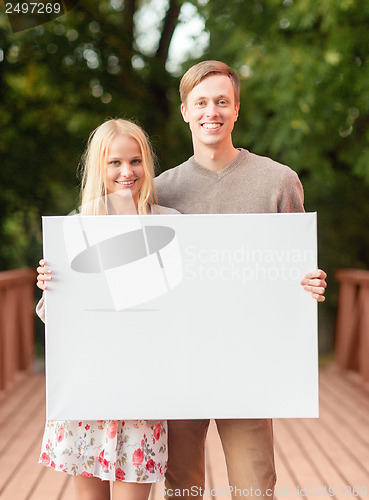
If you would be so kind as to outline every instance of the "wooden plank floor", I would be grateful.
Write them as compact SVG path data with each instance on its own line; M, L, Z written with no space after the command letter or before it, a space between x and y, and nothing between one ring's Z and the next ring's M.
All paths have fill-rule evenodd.
M318 497L345 500L352 497L362 500L369 500L369 392L349 376L343 376L333 368L326 368L320 372L320 419L278 419L274 421L276 457L278 479L276 493L279 500L285 498L314 500ZM0 394L0 500L74 500L73 485L70 476L53 471L37 464L43 430L45 410L44 399L45 384L43 375L35 374L22 379L11 392ZM219 500L230 500L224 458L214 422L211 423L206 446L207 489L205 498L212 498ZM151 500L162 500L163 486L161 482L152 489ZM210 497L210 489L215 496Z

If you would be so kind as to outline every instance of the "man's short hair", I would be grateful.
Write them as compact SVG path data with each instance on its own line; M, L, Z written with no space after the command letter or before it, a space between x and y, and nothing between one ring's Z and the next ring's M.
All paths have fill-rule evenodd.
M235 105L239 104L240 98L240 79L236 72L229 66L222 62L214 60L206 60L208 61L203 61L191 67L183 76L181 80L179 89L181 101L184 105L188 95L192 90L196 86L202 81L209 76L218 75L225 75L229 77L233 85L235 100Z

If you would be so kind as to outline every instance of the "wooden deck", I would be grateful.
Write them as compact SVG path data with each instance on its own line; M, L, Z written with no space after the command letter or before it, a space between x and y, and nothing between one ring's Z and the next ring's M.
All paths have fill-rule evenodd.
M278 498L298 499L333 498L337 500L354 497L360 500L369 500L369 391L349 376L341 374L333 368L327 368L321 371L320 382L320 401L321 415L319 419L275 419L275 442L278 479L276 494ZM36 374L20 380L12 391L0 394L0 500L74 500L73 485L70 476L53 471L37 464L43 430L45 414L44 395L44 375ZM207 488L213 489L214 500L230 500L231 496L227 490L227 480L223 452L213 423L210 428L207 443ZM163 487L161 483L152 490L151 500L160 500ZM204 499L211 498L208 490Z

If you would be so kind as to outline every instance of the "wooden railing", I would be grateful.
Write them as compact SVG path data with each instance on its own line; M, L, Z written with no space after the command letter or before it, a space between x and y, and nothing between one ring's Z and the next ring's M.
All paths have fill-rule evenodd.
M339 288L338 307L336 329L335 362L341 369L357 371L361 376L364 383L369 383L369 271L353 269L343 269L336 272L335 277L339 284Z
M10 387L14 381L18 373L31 370L33 365L34 349L34 326L35 320L34 311L35 271L31 269L19 269L8 271L0 272L0 390L6 389Z

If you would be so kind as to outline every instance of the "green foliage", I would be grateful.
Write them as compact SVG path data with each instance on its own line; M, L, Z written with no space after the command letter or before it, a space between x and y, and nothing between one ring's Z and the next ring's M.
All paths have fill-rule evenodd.
M342 268L354 268L369 269L369 233L368 229L369 211L369 186L350 173L338 171L331 179L320 179L313 177L303 179L306 200L305 207L307 211L318 211L318 219L319 264L328 274L327 302L319 308L321 328L320 340L321 344L321 350L327 352L333 349L334 332L338 287L334 277L336 270Z
M176 26L181 1L170 0L162 22L158 25L159 43L150 57L141 53L135 41L134 18L141 5L133 1L117 2L85 0L66 15L38 27L12 34L4 13L0 13L0 48L5 56L0 65L0 126L2 131L0 149L1 160L0 179L0 225L4 236L0 248L0 269L35 264L34 255L41 255L40 215L66 214L75 208L79 181L76 177L76 169L90 133L98 125L110 117L132 118L142 124L152 138L154 146L164 168L174 165L182 143L181 138L187 130L178 126L180 119L177 94L178 80L165 70L168 48L161 40ZM39 225L29 224L30 212ZM27 251L31 247L36 247L34 252Z
M209 56L227 61L244 75L240 118L236 133L237 143L248 146L256 152L268 155L294 167L298 172L306 171L318 177L332 178L337 170L350 171L369 179L368 146L369 96L369 67L368 63L369 33L367 28L369 20L369 4L364 0L355 1L307 0L292 1L258 0L228 4L215 0L206 5L207 27L212 35Z
M34 253L41 243L41 234L39 224L39 215L37 210L33 207L29 207L29 209L17 210L11 213L5 220L3 226L2 253L6 259L13 262L16 267L23 267L25 262L34 261L40 256Z

